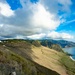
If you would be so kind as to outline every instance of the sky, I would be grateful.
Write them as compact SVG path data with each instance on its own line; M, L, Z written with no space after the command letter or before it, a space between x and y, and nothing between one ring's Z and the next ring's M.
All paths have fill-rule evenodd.
M75 43L75 34L74 36L75 32L75 9L74 11L75 5L75 0L0 0L0 39L50 39L63 40L74 41Z

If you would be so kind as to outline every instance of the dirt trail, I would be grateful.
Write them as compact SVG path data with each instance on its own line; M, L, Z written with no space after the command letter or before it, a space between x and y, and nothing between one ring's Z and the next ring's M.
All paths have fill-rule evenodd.
M39 47L41 48L34 47L33 49L32 47L33 54L32 52L31 56L33 60L34 61L39 64L53 70L57 72L61 75L69 75L66 73L66 69L62 66L61 65L60 61L59 63L60 56L61 58L62 53L56 51L45 47Z

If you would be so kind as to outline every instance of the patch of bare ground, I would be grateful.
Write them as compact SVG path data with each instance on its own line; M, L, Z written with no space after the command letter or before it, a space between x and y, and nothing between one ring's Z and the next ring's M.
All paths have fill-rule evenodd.
M33 51L31 55L31 56L33 60L34 61L39 64L48 68L49 69L51 69L57 72L61 75L68 75L64 66L62 66L62 65L59 61L62 55L62 53L60 52L58 52L54 50L50 49L46 47L41 46L43 47L36 47L32 46L32 51ZM35 56L37 57L34 57Z

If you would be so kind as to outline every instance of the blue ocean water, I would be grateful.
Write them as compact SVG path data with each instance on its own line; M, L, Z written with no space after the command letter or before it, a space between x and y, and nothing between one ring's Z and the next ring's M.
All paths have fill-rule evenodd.
M63 52L66 52L72 55L72 58L75 59L75 47L70 47L62 49L65 51Z

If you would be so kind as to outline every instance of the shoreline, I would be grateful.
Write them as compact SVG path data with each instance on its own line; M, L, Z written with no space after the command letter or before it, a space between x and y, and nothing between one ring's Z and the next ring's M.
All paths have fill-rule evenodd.
M70 56L71 60L75 61L75 59L72 58L72 56Z

